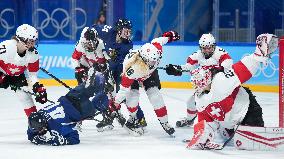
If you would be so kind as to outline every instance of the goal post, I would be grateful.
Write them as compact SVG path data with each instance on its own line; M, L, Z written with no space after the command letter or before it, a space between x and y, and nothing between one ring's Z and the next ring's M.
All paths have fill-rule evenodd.
M283 35L280 39L279 44L279 127L283 128L284 126L284 69L283 71L284 67L284 37Z

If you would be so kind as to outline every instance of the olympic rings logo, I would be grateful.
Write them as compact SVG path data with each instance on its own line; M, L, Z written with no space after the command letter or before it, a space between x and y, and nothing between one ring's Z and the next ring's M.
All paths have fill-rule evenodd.
M278 70L279 72L279 66L274 63L273 61L278 60L279 58L279 54L272 54L271 59L266 62L268 63L260 65L258 68L259 68L255 75L252 77L257 77L261 75L262 73L264 77L269 78L273 77L276 73ZM247 54L242 57L249 55Z
M72 32L69 34L64 31L65 28L68 27L69 23L71 25L75 24L75 29L76 31L82 28L86 25L87 21L87 15L85 11L81 8L75 8L75 12L80 12L83 14L82 18L84 18L83 24L79 25L77 23L74 16L72 13L70 17L69 12L62 8L57 8L52 11L50 15L45 9L39 8L34 12L34 17L36 17L36 14L43 13L45 17L46 18L42 20L40 24L38 24L37 29L41 31L42 35L47 38L53 38L55 37L61 32L64 37L71 38L72 36ZM48 34L45 30L46 28L50 28L50 24L55 30L55 32L53 33ZM61 19L56 19L56 16L54 16L61 13L63 13L64 18L65 17L60 23L59 20Z
M6 37L9 32L9 30L13 29L15 26L15 12L14 10L10 8L7 8L3 10L0 13L0 20L1 28L2 26L5 30L6 31L2 34L0 34L0 38ZM9 24L5 18L4 18L5 16L4 15L6 12L8 15L9 11L12 15L13 13L13 19L14 25L9 25ZM11 16L6 16L6 17L10 17Z

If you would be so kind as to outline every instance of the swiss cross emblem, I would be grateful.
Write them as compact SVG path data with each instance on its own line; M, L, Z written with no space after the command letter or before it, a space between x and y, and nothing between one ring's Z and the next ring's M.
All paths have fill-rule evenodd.
M19 68L9 68L9 69L12 75L13 74L14 74L20 71Z
M242 144L243 143L239 140L238 141L237 139L236 144L239 148Z
M147 49L147 52L150 52L150 49Z
M220 121L224 121L225 117L225 113L219 102L215 102L217 103L213 103L207 106L206 109L205 109L208 114L214 119Z

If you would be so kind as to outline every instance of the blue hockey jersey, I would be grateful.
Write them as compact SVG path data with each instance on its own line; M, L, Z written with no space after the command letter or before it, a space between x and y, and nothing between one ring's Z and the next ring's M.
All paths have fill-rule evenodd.
M109 62L111 71L112 70L121 69L122 72L122 64L125 58L125 57L129 52L129 50L133 48L133 44L131 41L127 42L120 43L116 43L116 35L117 33L115 29L110 26L106 25L94 25L93 27L97 30L99 38L102 39L105 45L105 49L108 51L110 49L115 49L117 53L117 56L115 60L112 60Z
M80 121L82 116L77 109L75 109L65 96L64 96L59 99L60 104L56 105L51 105L47 106L40 110L38 111L47 119L48 127L48 133L45 135L38 135L33 132L29 127L27 131L28 137L28 138L32 143L39 144L45 144L54 146L79 144L80 143L78 131L74 129L76 122Z
M44 135L39 135L35 133L29 128L27 129L28 140L35 144L43 144L55 146L64 145L68 145L79 144L80 142L78 131L74 128L77 122L81 121L95 114L97 110L106 109L108 106L108 101L106 96L102 96L102 92L104 91L104 84L105 80L103 74L95 74L94 80L90 86L86 88L84 83L76 87L71 90L64 96L60 97L58 101L59 103L58 105L50 104L37 112L43 115L47 121L48 128L47 126L48 133ZM93 99L92 102L88 99L95 94L99 96Z

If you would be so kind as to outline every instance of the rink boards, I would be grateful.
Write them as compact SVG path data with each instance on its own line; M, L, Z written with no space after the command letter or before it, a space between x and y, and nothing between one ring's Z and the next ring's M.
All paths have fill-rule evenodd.
M74 77L74 70L71 61L71 56L74 50L74 43L68 43L60 44L55 42L53 43L41 43L38 48L40 55L40 66L46 69L60 79L64 80L66 82L70 85L75 85L77 84ZM255 77L249 80L246 84L256 91L278 92L279 59L278 50L275 54L273 54L271 59L266 66L262 66L259 70ZM197 43L178 43L174 44L168 44L163 47L163 57L160 66L164 66L167 64L185 64L187 57L191 54L198 49ZM160 79L162 84L162 87L167 88L192 88L192 87L189 81L190 77L188 73L184 73L181 77L169 76L167 75L164 70L159 70ZM235 62L236 62L249 53L253 52L255 49L255 44L237 43L222 43L218 45L225 49L230 55ZM39 73L39 77L45 85L61 85L53 80L47 75L41 71ZM135 43L134 48L138 48L144 43Z

